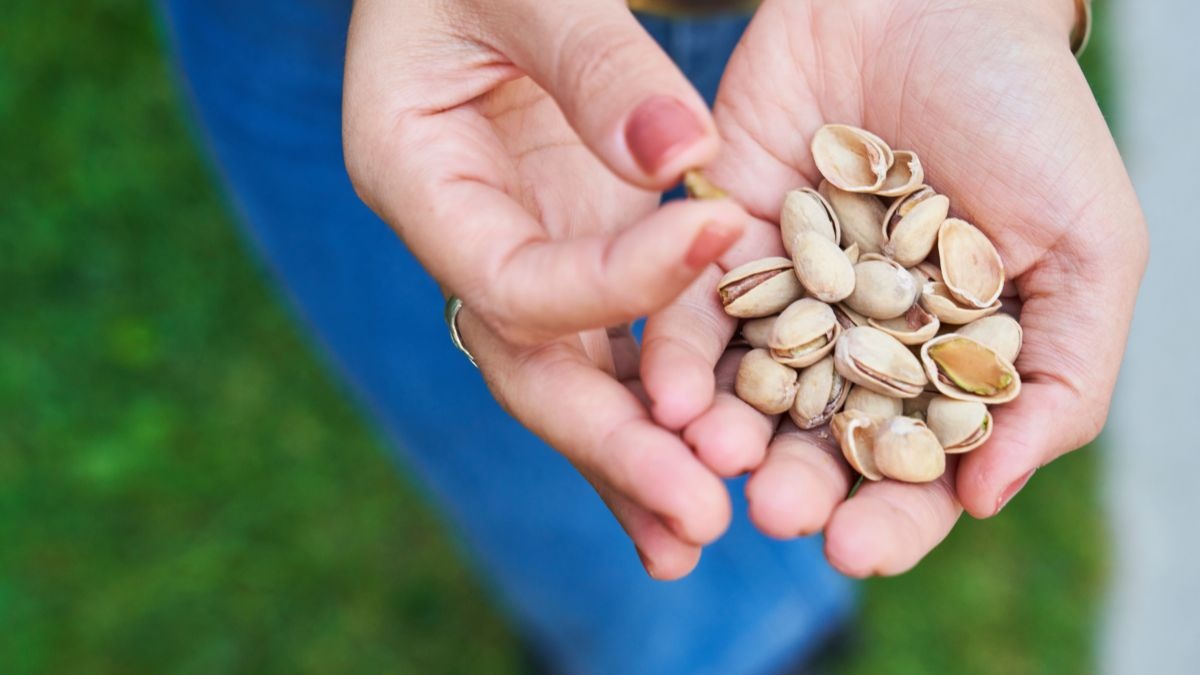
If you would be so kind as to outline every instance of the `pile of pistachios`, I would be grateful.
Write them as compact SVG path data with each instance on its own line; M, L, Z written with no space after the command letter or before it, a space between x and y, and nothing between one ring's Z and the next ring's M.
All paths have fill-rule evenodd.
M990 239L971 223L949 216L950 200L925 184L922 164L914 152L893 150L875 134L846 125L826 125L812 140L812 156L824 179L817 190L800 188L787 193L780 218L783 247L789 256L752 261L729 272L719 281L718 294L727 313L742 320L739 334L751 348L740 363L735 386L738 397L767 415L787 413L797 426L808 431L827 424L849 464L867 479L930 482L944 474L947 454L966 453L981 446L991 435L993 423L988 406L1010 402L1020 393L1021 381L1014 365L1022 344L1020 323L1000 309L1006 271Z

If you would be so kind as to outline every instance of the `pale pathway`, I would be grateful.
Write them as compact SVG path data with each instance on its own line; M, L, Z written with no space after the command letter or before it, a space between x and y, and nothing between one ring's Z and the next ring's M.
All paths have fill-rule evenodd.
M1142 292L1106 443L1109 450L1106 485L1116 552L1104 628L1099 640L1100 660L1107 675L1179 675L1200 673L1200 50L1200 3L1195 0L1109 0L1115 11L1111 26L1117 49L1114 56L1120 93L1117 121L1121 143L1145 209L1152 238L1151 263Z

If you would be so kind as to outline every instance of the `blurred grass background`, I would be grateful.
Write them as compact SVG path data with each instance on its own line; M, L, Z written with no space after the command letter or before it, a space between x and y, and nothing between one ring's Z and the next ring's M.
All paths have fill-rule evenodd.
M0 32L0 469L0 673L518 673L526 671L518 644L420 494L388 460L386 451L280 306L262 270L247 255L189 131L151 7L137 0L80 0L71 4L10 0ZM965 521L921 567L902 578L867 582L859 638L841 673L1092 673L1092 641L1104 576L1105 542L1097 499L1097 455L1085 450L1044 469L1004 515L987 523ZM1086 63L1101 99L1108 99L1101 4L1101 30Z

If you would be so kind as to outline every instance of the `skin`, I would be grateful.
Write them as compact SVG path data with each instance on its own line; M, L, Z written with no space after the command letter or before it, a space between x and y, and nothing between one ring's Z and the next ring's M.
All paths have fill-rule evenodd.
M712 118L684 78L619 3L606 0L412 0L357 0L347 56L344 122L347 168L361 197L390 223L436 280L466 302L459 326L498 402L567 458L593 485L628 533L651 577L669 579L686 575L729 523L731 504L719 477L750 471L751 516L765 533L783 538L826 530L828 558L849 575L894 574L912 566L947 534L964 506L975 516L993 515L1012 485L1032 469L1093 438L1103 424L1146 254L1144 224L1115 147L1066 43L1073 20L1072 0L845 0L767 0L730 63ZM812 133L827 120L861 125L922 156L932 182L997 243L1024 306L1025 349L1017 365L1028 383L1020 401L997 411L994 438L929 486L877 483L844 500L853 476L835 448L745 406L729 392L739 353L725 351L736 325L721 312L712 290L724 269L780 251L775 220L785 191L817 180L807 148ZM689 115L697 133L667 149L642 148L630 125L664 96ZM691 166L702 166L735 200L657 206L658 195ZM624 325L651 313L641 352Z

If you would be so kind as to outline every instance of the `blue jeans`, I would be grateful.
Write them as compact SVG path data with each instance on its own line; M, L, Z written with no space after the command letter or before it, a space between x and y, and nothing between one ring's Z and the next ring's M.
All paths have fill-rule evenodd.
M419 474L439 508L456 526L479 571L526 636L557 668L575 673L766 673L799 659L850 612L852 586L825 564L819 538L782 543L763 538L746 519L740 480L729 483L735 498L735 520L726 537L707 549L696 571L683 582L661 583L647 579L625 535L586 482L562 458L501 411L470 364L449 345L438 289L389 228L358 200L344 171L340 131L342 67L350 0L164 0L176 54L204 136L230 197L255 245L315 335L390 436L403 465ZM746 23L743 18L689 22L647 19L646 25L711 100L726 59Z

